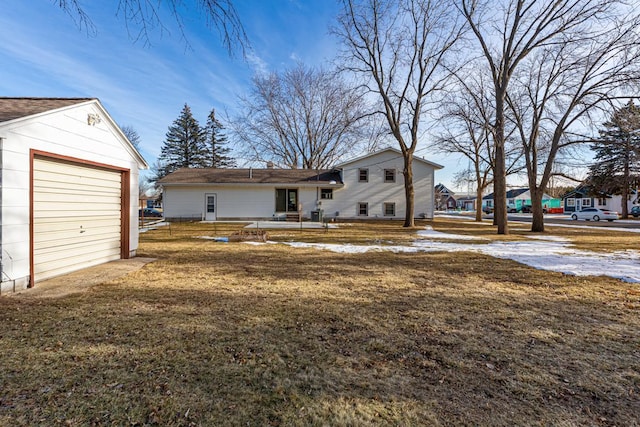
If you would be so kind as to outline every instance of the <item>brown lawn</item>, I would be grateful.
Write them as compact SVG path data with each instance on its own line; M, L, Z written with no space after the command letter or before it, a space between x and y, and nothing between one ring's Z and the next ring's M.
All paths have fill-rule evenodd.
M340 255L326 251L294 249L284 245L253 246L241 243L219 243L193 238L200 235L227 236L240 225L184 223L142 234L139 255L159 258L139 271L79 293L57 298L41 298L24 294L0 298L0 425L133 426L209 426L510 425L640 425L640 286L603 277L575 277L536 270L513 262L469 253L398 254L377 252L358 255ZM271 230L271 239L352 243L409 242L415 230L402 229L398 222L344 225L339 230ZM550 228L550 234L569 236L580 246L604 245L616 249L637 248L637 238L606 231L580 231ZM432 223L436 230L498 238L492 226L441 220ZM527 232L524 226L502 239L522 239Z

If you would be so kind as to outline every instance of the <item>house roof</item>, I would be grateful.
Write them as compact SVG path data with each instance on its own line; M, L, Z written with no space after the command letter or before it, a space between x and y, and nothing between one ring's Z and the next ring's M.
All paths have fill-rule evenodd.
M346 165L356 162L369 157L372 157L381 153L388 151L392 152L402 157L403 155L401 151L392 147L388 147L372 153L369 153L359 157L351 159L337 165L336 164L336 168L342 168ZM438 164L427 160L423 158L414 155L413 158L415 161L419 161L426 164L431 166L435 169L442 169L444 166Z
M92 100L94 98L32 98L30 97L22 98L0 97L0 122L4 122L45 112Z
M454 192L450 190L445 186L441 183L440 183L435 186L436 193L437 192L438 192L442 194L452 195L456 194Z
M163 185L170 184L306 184L342 184L340 173L335 170L286 169L229 169L207 168L181 168L159 180L158 183Z
M514 198L530 190L527 188L518 188L520 189L515 189L507 191L506 193L506 197L507 199L512 198ZM490 200L494 198L494 194L492 193L483 197L483 200Z

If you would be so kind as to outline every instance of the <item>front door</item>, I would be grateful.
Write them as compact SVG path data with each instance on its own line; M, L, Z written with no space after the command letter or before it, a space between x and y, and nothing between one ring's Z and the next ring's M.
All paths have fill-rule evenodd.
M576 210L574 211L578 212L581 211L582 207L582 199L580 198L576 198Z
M216 220L216 194L205 194L205 221L212 221Z

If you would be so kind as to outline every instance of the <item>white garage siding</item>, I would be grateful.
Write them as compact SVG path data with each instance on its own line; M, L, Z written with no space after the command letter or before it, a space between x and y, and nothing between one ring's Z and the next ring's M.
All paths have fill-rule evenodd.
M121 258L122 248L122 175L120 171L109 170L53 159L35 157L33 161L33 273L35 282L90 266Z

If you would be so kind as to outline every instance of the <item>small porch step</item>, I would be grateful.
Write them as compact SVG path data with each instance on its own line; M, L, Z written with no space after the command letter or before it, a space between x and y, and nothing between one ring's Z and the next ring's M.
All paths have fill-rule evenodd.
M300 212L287 212L286 215L286 221L295 222L300 222Z

